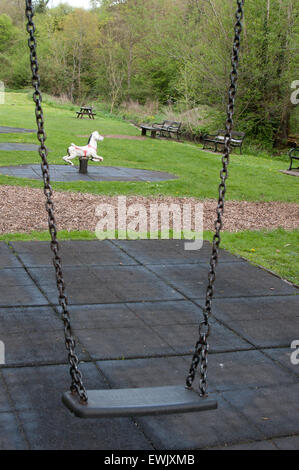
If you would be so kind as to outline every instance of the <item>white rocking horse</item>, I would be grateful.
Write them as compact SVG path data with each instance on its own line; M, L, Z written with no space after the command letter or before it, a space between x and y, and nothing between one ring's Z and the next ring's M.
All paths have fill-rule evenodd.
M97 155L97 141L103 141L104 137L100 135L96 130L90 136L87 145L82 147L76 146L73 142L67 151L68 155L63 157L64 161L73 166L72 160L77 157L82 157L90 159L92 161L97 161L95 162L103 161L103 157Z

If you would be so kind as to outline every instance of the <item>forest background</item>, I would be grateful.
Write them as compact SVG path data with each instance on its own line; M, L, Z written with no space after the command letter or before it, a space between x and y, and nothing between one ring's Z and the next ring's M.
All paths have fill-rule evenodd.
M236 4L236 0L153 0L91 1L92 9L86 10L73 8L66 4L50 9L47 0L35 1L39 63L43 89L49 102L73 105L92 104L110 114L116 114L134 122L151 121L167 118L182 121L186 135L200 135L223 127L225 112ZM299 86L298 58L299 40L299 3L295 0L246 0L236 119L236 130L245 132L253 148L276 152L285 147L290 134L298 134L298 107L291 97ZM0 78L7 88L15 90L29 88L30 76L23 0L0 0L0 55L1 61Z

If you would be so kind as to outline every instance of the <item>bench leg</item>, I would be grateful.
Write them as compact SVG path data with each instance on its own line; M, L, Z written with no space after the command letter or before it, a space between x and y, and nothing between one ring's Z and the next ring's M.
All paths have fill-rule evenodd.
M142 136L146 136L146 129L144 128L141 129L141 134Z
M156 130L152 130L151 132L151 136L152 138L156 138Z
M288 170L288 171L293 170L299 170L299 166L294 168L293 167L293 159L291 159L290 166ZM297 158L296 159L297 161Z

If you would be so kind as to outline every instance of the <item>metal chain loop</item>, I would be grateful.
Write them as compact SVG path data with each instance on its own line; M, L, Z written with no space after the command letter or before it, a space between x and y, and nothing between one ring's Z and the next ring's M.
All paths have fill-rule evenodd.
M33 20L34 13L32 0L25 0L26 6L25 12L28 21L26 29L29 35L28 44L30 52L30 59L32 74L32 84L34 89L33 98L35 105L35 112L38 131L37 136L40 143L39 152L41 159L41 166L44 184L44 192L46 199L45 205L48 216L48 223L51 240L51 249L53 253L53 261L56 277L56 281L59 297L59 304L62 309L62 318L64 325L65 342L68 353L68 358L70 366L70 373L72 380L70 389L73 393L77 393L83 403L87 403L88 399L82 380L82 374L78 368L79 360L75 353L75 340L73 336L68 308L68 300L65 291L65 284L62 269L61 259L59 255L59 244L57 240L57 233L56 222L54 212L54 204L52 199L53 193L50 182L49 166L47 161L48 151L45 144L46 138L46 134L44 128L44 119L42 107L42 96L40 90L40 84L39 69L36 50L35 27Z
M237 87L240 44L242 28L243 10L245 0L237 0L236 24L234 30L235 34L234 39L231 63L232 69L230 76L230 82L227 111L226 127L226 131L224 143L224 152L222 158L222 168L220 174L219 194L217 208L217 218L215 222L215 233L213 239L212 250L206 295L205 305L203 313L204 320L199 326L199 338L196 344L189 372L186 381L187 388L191 388L193 384L198 366L200 363L199 372L199 387L201 396L207 396L207 375L208 353L209 348L208 339L210 332L209 318L211 314L211 309L214 290L214 284L216 277L216 268L218 261L218 252L221 240L220 234L223 224L222 218L224 211L224 205L226 190L226 181L228 177L228 171L229 159L231 151L231 144L233 124L233 118L235 107L235 100Z

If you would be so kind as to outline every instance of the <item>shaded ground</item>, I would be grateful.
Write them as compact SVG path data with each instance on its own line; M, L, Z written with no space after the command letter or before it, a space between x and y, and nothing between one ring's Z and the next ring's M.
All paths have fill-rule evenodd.
M38 151L39 147L39 146L34 144L16 143L0 143L0 151Z
M17 128L15 127L0 126L0 133L5 133L3 134L10 133L36 133L36 130L32 129Z
M262 229L273 229L279 227L286 229L296 229L299 225L299 204L292 203L272 202L257 203L242 201L227 201L225 208L224 230L233 232L249 229L255 230ZM0 222L0 233L25 232L30 232L34 230L47 230L47 222L44 203L44 195L42 190L24 187L4 186L3 184L0 188L0 208L2 216ZM89 194L65 192L56 192L54 196L58 225L59 229L72 230L87 230L94 231L99 218L95 214L95 209L99 204L107 203L117 207L118 203L118 197L99 196ZM144 205L149 213L150 205L155 203L178 204L177 209L181 208L185 202L192 204L192 208L201 201L194 198L180 198L164 197L158 198L150 197L132 196L127 198L127 205L139 203ZM204 230L213 230L215 217L216 201L212 200L204 200Z
M122 419L82 420L73 417L61 404L61 394L69 388L69 376L52 263L48 242L13 242L7 246L3 241L0 245L1 280L0 285L0 338L6 346L6 365L0 368L0 449L102 449L109 450L152 449L162 450L215 448L224 449L299 449L299 367L290 362L291 345L299 328L299 301L298 290L268 273L222 250L220 256L213 309L208 375L210 396L218 400L218 410L191 414ZM157 241L67 241L61 243L65 276L74 331L78 340L77 351L82 362L80 366L87 388L134 387L183 384L188 371L191 353L197 338L197 327L201 317L211 247L207 242L199 252L185 251L183 241Z

